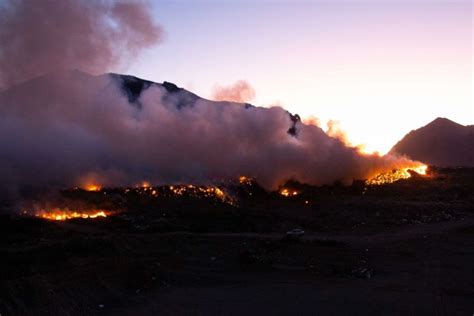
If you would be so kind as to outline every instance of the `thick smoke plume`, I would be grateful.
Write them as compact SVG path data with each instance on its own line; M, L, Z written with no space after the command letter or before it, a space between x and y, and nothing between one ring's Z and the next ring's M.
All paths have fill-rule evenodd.
M333 120L329 120L327 123L327 128L326 133L330 136L338 139L348 146L351 146L351 143L345 131L340 127L340 123L337 121Z
M406 160L359 153L357 149L346 146L341 140L329 136L319 127L302 123L282 108L260 108L238 103L208 101L169 83L159 85L129 77L116 75L91 76L77 71L68 71L37 78L0 94L0 172L5 182L19 186L32 185L40 187L68 187L95 182L104 186L136 185L145 179L151 183L200 182L218 181L245 175L255 177L266 189L275 189L288 179L316 185L338 182L349 183L354 179L364 179L377 173L407 164Z
M246 81L240 80L229 86L216 86L214 89L212 99L218 101L246 102L252 101L255 97L255 91L251 85Z
M55 70L78 69L95 74L104 73L114 67L124 66L142 49L155 44L161 39L162 29L152 20L148 6L144 1L82 0L8 0L0 9L0 89Z

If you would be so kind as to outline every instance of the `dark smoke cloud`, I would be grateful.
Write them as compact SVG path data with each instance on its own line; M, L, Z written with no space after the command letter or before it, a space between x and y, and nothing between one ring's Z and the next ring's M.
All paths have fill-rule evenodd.
M96 74L103 73L114 67L124 66L141 50L159 42L162 34L161 28L151 18L149 7L144 1L84 0L8 0L0 9L0 89L55 70L79 69Z
M216 86L214 89L212 99L218 101L223 101L244 102L248 102L252 101L255 97L255 91L251 85L247 82L243 80L240 80L229 86Z
M328 136L321 128L292 120L288 112L278 106L267 109L236 103L207 101L171 84L161 85L148 83L141 86L146 89L131 101L123 86L124 77L107 75L92 76L76 71L66 71L35 79L0 94L0 170L6 182L20 186L29 185L53 187L69 187L94 182L107 186L135 185L145 179L151 183L204 182L233 178L243 175L255 177L266 189L274 189L287 180L292 179L316 185L338 182L350 183L354 179L363 179L382 171L388 170L408 161L395 158L361 154L354 148L348 147L339 139ZM295 124L294 136L287 131Z

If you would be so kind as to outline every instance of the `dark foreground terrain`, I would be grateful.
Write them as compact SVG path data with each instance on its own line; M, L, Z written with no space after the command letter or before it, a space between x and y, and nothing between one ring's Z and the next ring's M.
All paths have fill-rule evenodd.
M473 315L474 309L474 169L433 169L429 178L415 177L388 185L367 187L361 182L348 187L336 186L315 188L294 184L289 186L300 194L286 198L276 193L267 194L255 184L248 183L234 189L235 203L230 204L216 199L187 196L154 198L136 193L106 192L64 192L68 198L88 200L101 206L115 207L120 212L106 218L84 219L56 222L33 217L4 215L0 220L0 315L13 315L292 315ZM300 239L285 238L285 231L300 227L307 233Z

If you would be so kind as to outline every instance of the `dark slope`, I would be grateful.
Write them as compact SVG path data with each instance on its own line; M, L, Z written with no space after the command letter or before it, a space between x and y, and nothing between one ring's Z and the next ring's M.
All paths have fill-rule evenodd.
M178 108L186 106L193 106L200 97L172 83L166 81L161 84L138 78L133 76L112 73L108 75L115 80L120 86L121 90L128 99L129 103L133 104L139 107L141 107L139 99L142 92L152 86L160 86L166 90L167 94L163 98L164 102L170 101L175 103Z
M470 167L474 167L474 126L464 126L445 118L438 118L427 125L409 133L391 149L391 153L403 154L413 159L422 161L429 164L444 167L466 166Z

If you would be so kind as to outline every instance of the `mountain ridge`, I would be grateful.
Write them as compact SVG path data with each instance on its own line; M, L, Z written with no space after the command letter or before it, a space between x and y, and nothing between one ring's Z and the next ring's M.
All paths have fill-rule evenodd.
M419 160L429 164L441 167L474 167L474 125L463 125L446 118L439 117L426 125L411 131L392 147L389 153L404 155L412 159Z

